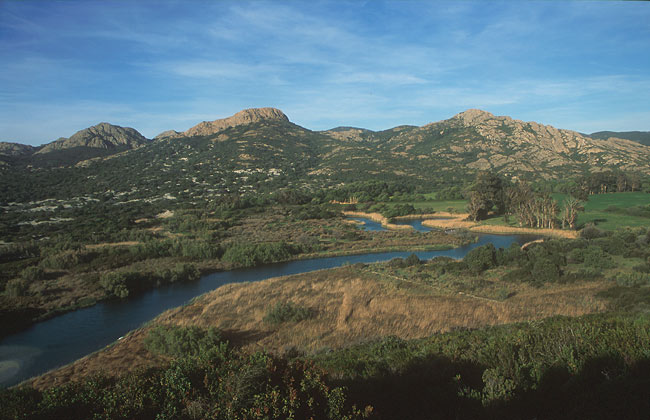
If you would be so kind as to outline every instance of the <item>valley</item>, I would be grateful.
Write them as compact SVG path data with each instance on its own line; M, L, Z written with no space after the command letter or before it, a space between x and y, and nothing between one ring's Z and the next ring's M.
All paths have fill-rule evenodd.
M429 399L445 411L475 418L534 416L533 402L543 399L550 381L575 390L576 400L548 405L549 413L560 417L562 403L581 411L591 404L590 374L598 376L599 392L621 386L639 400L635 409L644 410L647 331L650 247L650 146L616 137L599 138L471 109L438 123L376 131L345 127L316 132L296 125L280 110L261 107L199 124L183 132L169 130L149 141L133 129L102 123L36 149L6 142L0 148L0 262L1 378L11 385L28 380L0 393L5 419L24 411L24 418L41 418L72 410L89 413L124 409L127 418L170 409L182 418L200 418L228 406L240 414L271 407L281 411L295 406L324 418L425 418ZM58 356L39 346L49 329L59 332ZM106 334L76 336L93 322L106 322ZM380 386L411 402L401 407L388 404ZM143 392L142 399L109 403L107 392L125 399L129 392ZM370 230L351 218L370 218L379 226ZM556 349L543 346L548 339L564 343ZM296 380L306 394L294 399ZM405 222L420 220L418 231ZM449 396L444 401L431 397L436 393ZM609 346L593 340L598 333ZM425 380L417 370L434 376Z

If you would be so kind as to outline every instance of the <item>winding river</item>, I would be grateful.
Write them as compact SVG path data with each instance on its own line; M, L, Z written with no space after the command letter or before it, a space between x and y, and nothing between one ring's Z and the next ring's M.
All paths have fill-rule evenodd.
M337 267L347 264L380 262L399 257L407 257L412 252L387 252L313 259L271 264L253 268L219 272L204 276L198 282L168 285L124 300L104 302L88 308L68 313L34 325L28 329L0 340L0 387L11 386L29 378L74 361L115 341L128 332L141 326L165 310L185 304L193 298L228 283L253 282L275 277ZM415 252L421 260L439 256L462 258L470 249L492 242L496 247L506 247L515 242L522 243L538 238L530 235L514 235L504 236L484 234L479 236L478 242L463 247L439 251ZM419 221L408 221L417 225Z

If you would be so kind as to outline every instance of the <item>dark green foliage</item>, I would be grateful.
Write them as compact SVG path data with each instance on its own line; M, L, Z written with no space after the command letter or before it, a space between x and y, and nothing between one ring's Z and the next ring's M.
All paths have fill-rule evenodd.
M582 250L582 258L585 266L599 269L603 269L612 267L613 263L610 255L606 253L599 247L595 245L591 245L586 248Z
M348 387L353 400L363 404L370 404L385 418L429 419L434 412L437 418L454 419L460 418L483 419L500 418L583 419L647 418L650 413L650 378L650 356L647 351L650 341L650 320L601 315L576 318L552 318L535 322L434 335L426 339L407 341L387 339L316 356L317 363L342 378L339 383Z
M392 259L387 263L389 267L394 268L405 268L407 265L404 259L400 257L397 257Z
M103 289L111 296L122 299L128 297L129 293L129 290L127 286L127 275L123 273L114 272L110 272L101 276L100 280L100 284Z
M300 306L291 302L278 302L277 304L269 309L263 319L264 322L275 325L287 322L298 322L312 318L314 316L313 311L308 308Z
M145 347L151 352L175 357L198 356L206 353L212 349L219 348L224 341L218 329L212 328L205 330L198 327L184 327L161 325L150 330L144 341Z
M545 283L556 282L560 279L561 274L560 267L551 260L544 258L539 258L533 263L531 268L530 273L532 279L532 283L537 285L541 285Z
M268 263L286 260L292 255L298 252L297 248L284 242L272 242L268 243L251 244L239 243L230 244L222 256L223 261L229 262L235 264L246 267L250 267L259 264Z
M412 253L405 259L405 262L407 266L415 266L420 264L422 262L416 254Z
M503 214L506 209L506 204L504 191L505 183L504 179L494 173L486 171L482 171L477 173L475 181L470 190L470 201L468 205L468 211L472 220L481 220L486 218L489 211L494 210L496 214Z
M416 254L412 253L407 258L403 258L397 257L392 259L387 263L389 267L396 268L404 268L412 266L417 266L422 262Z
M340 212L333 208L327 205L306 205L291 209L291 216L296 220L323 219L330 219L338 216Z
M390 219L394 217L403 216L409 215L417 213L416 209L410 204L393 204L379 203L381 204L376 204L369 207L368 211L381 213L385 217Z
M200 278L200 272L194 265L185 263L179 263L172 269L164 269L154 272L109 272L104 274L100 277L99 284L106 292L110 296L118 298L125 298L134 292L141 292L157 285L167 284L179 282L195 281Z
M584 227L580 232L580 237L584 239L594 239L600 237L604 235L604 232L596 227L592 224L590 224Z
M605 131L595 132L596 133L589 134L589 137L593 138L606 140L613 137L615 138L632 140L633 141L650 146L650 132L645 131L633 131L623 132Z
M613 279L619 286L626 287L637 287L650 286L650 274L648 273L632 272L634 273L619 273L615 275Z
M29 283L40 280L44 277L44 272L42 267L31 266L24 269L21 273L21 278Z
M507 248L498 248L496 255L496 261L497 265L512 265L510 264L520 265L524 263L526 259L526 255L524 251L521 250L521 246L517 243L513 243Z
M206 351L195 357L180 357L171 362L168 367L136 371L115 379L96 377L39 392L29 388L0 390L0 419L21 419L28 420L55 419L84 420L89 419L104 420L121 419L156 420L171 419L186 420L205 419L224 420L247 419L251 420L290 419L296 420L309 419L355 420L367 417L373 411L369 408L362 412L349 404L345 389L331 386L322 369L315 367L313 363L299 360L290 363L265 353L247 355L227 351L221 352Z
M50 255L42 261L41 265L47 268L54 269L72 269L79 265L90 261L97 257L97 254L92 252L85 252L78 250L67 250L56 254Z
M21 278L15 278L17 279L12 279L7 282L5 286L5 292L7 296L12 297L16 297L25 296L29 289L29 282Z
M566 259L564 255L563 249L558 246L558 242L549 241L541 244L536 244L528 248L526 252L528 260L522 267L530 273L530 281L536 285L541 285L546 282L555 282L559 280L562 273L562 267L566 266Z
M345 184L334 189L326 190L321 190L318 194L320 202L338 201L343 202L352 198L362 202L387 201L393 196L398 194L400 195L413 193L415 188L412 184L401 182L367 181L356 182L352 181Z
M463 260L471 271L475 273L479 273L488 269L495 267L497 262L496 257L497 251L492 243L476 248L467 253Z
M410 204L397 204L388 208L384 211L382 213L385 217L389 218L408 215L416 213L415 208Z

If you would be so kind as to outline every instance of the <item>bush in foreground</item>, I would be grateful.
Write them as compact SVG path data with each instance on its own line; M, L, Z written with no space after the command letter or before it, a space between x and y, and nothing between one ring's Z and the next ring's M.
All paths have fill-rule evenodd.
M308 308L300 306L291 302L278 302L277 304L269 309L263 319L264 322L275 325L287 322L299 322L311 318L313 315L312 311Z

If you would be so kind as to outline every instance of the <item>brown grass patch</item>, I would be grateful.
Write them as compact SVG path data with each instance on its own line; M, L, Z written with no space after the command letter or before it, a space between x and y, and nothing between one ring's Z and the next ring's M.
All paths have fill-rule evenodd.
M470 328L532 320L557 315L576 316L605 310L605 302L595 297L597 293L607 287L605 283L595 282L547 286L537 289L524 284L517 286L515 295L503 301L496 300L427 287L409 287L399 283L382 280L380 273L357 270L352 266L272 279L255 283L229 284L204 295L191 304L170 310L159 316L153 323L220 328L231 341L245 351L265 350L282 353L291 348L310 353L325 348L338 348L391 334L406 339L419 338L461 327ZM96 371L115 375L139 367L160 363L164 360L154 357L141 346L146 330L138 330L109 348L34 380L33 384L40 388L71 380L77 380ZM278 302L290 302L310 309L316 314L313 318L296 323L270 325L262 321L268 310Z
M351 211L344 211L343 214L350 217L359 217L366 218L379 223L384 227L388 229L399 230L413 230L413 227L409 225L401 225L389 223L387 218L379 213L370 213Z
M122 241L124 242L103 243L86 245L85 248L90 250L105 247L129 246L134 246L139 244L142 242L136 241Z
M573 239L578 237L579 233L575 231L556 229L543 229L519 227L495 225L483 225L467 220L468 214L447 214L452 218L447 220L433 219L427 219L422 222L423 226L445 229L467 229L471 231L480 233L503 234L530 234L566 238ZM443 215L440 212L439 216Z

